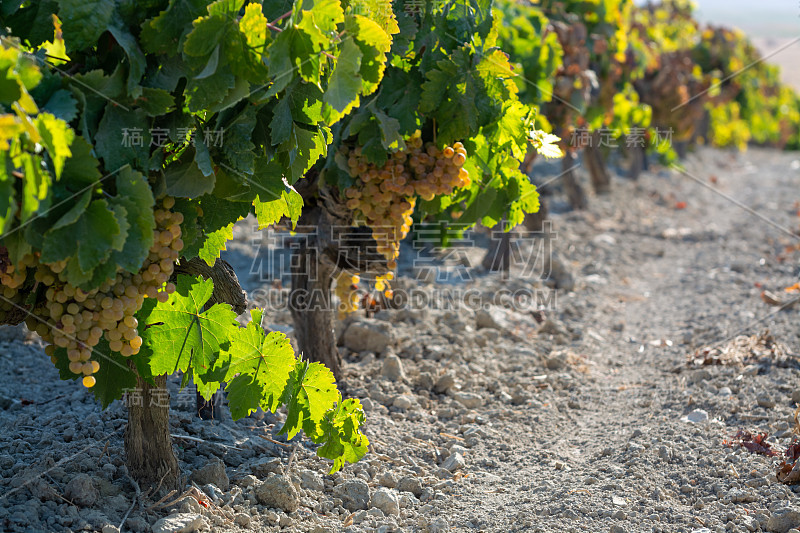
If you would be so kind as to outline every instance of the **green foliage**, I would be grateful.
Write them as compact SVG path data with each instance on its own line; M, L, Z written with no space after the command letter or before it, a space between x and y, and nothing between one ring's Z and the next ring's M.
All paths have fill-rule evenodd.
M0 20L9 33L0 47L0 241L15 262L31 251L44 263L66 262L62 280L88 291L99 287L122 271L139 273L154 242L155 199L168 195L176 199L174 210L182 214L183 259L198 257L212 265L232 236L233 223L254 212L264 226L285 218L297 224L304 202L292 185L326 156L332 127L379 87L394 34L400 31L391 9L345 13L346 5L337 0L303 0L287 6L291 13L274 13L275 6L240 0L157 0L134 2L60 0L4 3ZM294 375L292 383L302 398L283 390L297 364L285 339L267 338L254 326L241 332L229 307L218 305L203 309L212 291L211 282L181 281L173 298L161 305L149 297L140 311L144 347L132 369L118 353L109 354L96 377L95 392L105 407L136 377L181 372L209 396L226 378L235 414L240 417L258 407L276 409L279 401L291 403L290 418L305 428L318 428L326 416L331 430L313 432L312 439L327 445L327 456L336 460L335 449L353 460L365 439L344 420L355 415L332 410L342 401L332 383L316 365ZM62 349L53 357L66 376L73 377ZM278 340L285 346L278 359L269 351ZM258 346L263 357L248 359L251 348ZM313 391L324 381L328 395ZM227 357L234 370L216 364Z
M288 338L282 333L274 332L266 334L261 326L262 310L251 310L251 320L246 327L240 327L233 312L227 304L207 305L213 291L213 281L179 275L177 289L165 303L148 302L137 315L141 324L146 324L144 349L133 359L151 375L171 374L177 370L184 372L184 385L190 377L207 400L224 383L231 412L234 419L247 416L259 408L273 412L283 405L286 409L286 421L281 431L291 438L302 430L307 438L322 445L317 453L334 461L331 472L339 470L345 462L357 462L366 452L368 440L359 430L365 416L358 400L343 400L336 387L332 373L323 365L297 359ZM122 394L121 388L116 390L117 398Z

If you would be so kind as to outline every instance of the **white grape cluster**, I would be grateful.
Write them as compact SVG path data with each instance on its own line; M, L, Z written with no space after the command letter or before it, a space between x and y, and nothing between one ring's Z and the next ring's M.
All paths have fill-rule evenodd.
M135 315L143 305L145 298L154 298L163 303L176 288L169 280L184 244L181 238L182 213L171 211L175 203L174 198L164 197L154 211L156 225L153 244L139 272L133 274L119 269L114 278L108 279L98 288L86 291L67 283L66 261L54 263L40 263L37 255L29 254L23 257L19 265L0 264L0 280L4 296L9 300L21 302L19 290L27 277L28 269L33 271L36 287L45 286L44 299L35 306L26 320L27 328L39 334L48 345L44 351L56 362L56 348L66 348L70 371L77 375L83 375L83 385L93 387L97 381L93 375L100 369L100 363L92 358L95 348L103 337L111 350L127 357L137 354L143 344Z

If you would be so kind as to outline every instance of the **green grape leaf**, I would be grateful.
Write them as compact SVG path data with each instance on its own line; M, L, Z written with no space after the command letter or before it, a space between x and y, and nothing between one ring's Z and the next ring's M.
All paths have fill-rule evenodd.
M377 120L381 134L381 143L386 150L391 151L397 151L406 148L405 142L400 132L400 122L396 119L387 115L374 106L372 108L373 114Z
M323 100L338 112L342 113L358 104L359 94L362 89L362 81L359 72L363 55L357 44L351 39L347 39L344 44L339 55L336 66L330 78Z
M255 146L252 141L253 132L256 124L256 112L254 106L247 106L232 122L225 127L224 134L223 152L231 167L247 175L251 175L254 171L255 153Z
M302 429L307 437L317 442L324 436L323 420L328 410L333 408L336 403L341 401L341 396L336 387L333 374L326 366L320 363L298 360L291 373L281 400L286 405L287 411L286 420L278 434L286 434L290 440Z
M141 94L143 88L139 85L146 68L146 59L139 46L137 40L128 30L112 24L108 29L116 41L124 50L128 59L127 94L135 98Z
M205 176L194 159L190 159L169 166L164 173L167 194L178 197L195 198L214 191L215 178L213 174Z
M216 363L224 370L224 381L228 382L226 389L232 416L236 419L247 416L258 408L274 412L278 407L290 373L294 369L296 362L295 354L289 339L283 333L273 332L266 335L261 325L263 311L255 308L251 313L251 320L246 328L240 328L233 336L230 347Z
M272 136L272 144L276 145L289 140L293 127L292 111L290 105L290 99L285 96L280 98L273 111L273 117L270 123L270 128Z
M71 92L63 89L59 89L51 95L49 99L42 109L48 112L57 118L70 123L78 114L77 103Z
M135 102L135 105L143 110L147 116L154 117L166 114L173 110L175 103L173 96L165 90L161 89L145 87L140 95Z
M223 66L211 75L202 79L193 78L188 81L185 92L187 98L189 110L193 112L201 112L220 104L225 98L229 91L236 86L236 77L230 72L228 68Z
M198 168L206 178L215 174L213 162L207 145L202 136L198 134L195 137L194 142L195 158L194 160Z
M215 304L203 312L203 308L213 294L213 281L181 275L177 278L177 289L164 304L147 299L137 315L143 340L143 347L151 374L155 376L174 373L179 370L186 374L186 380L191 376L206 399L219 387L218 381L209 379L209 373L222 350L227 350L229 339L238 329L236 315L227 304Z
M20 221L24 223L31 218L48 198L51 182L50 175L42 170L41 159L39 156L28 153L23 153L16 157L23 170L24 178L23 182L21 207L20 214Z
M220 252L226 249L226 244L233 236L233 223L211 232L206 232L205 240L198 252L198 257L205 261L209 266L213 266L216 261L220 256Z
M365 422L365 416L360 401L356 399L347 399L338 403L336 407L325 414L322 423L322 436L321 441L325 443L317 451L317 456L333 460L333 464L329 474L333 474L343 467L345 461L355 463L365 456L368 450L369 440L360 430L360 426Z
M150 247L153 245L155 224L153 209L155 203L152 192L146 179L141 173L134 171L126 166L116 177L117 195L109 201L113 205L125 207L129 227L123 250L112 252L112 261L117 265L132 273L138 272L148 255Z
M80 50L96 45L100 37L107 29L114 15L115 9L114 0L58 0L59 8L58 16L62 23L63 38L69 51Z
M92 202L74 223L55 229L48 230L44 236L41 259L43 263L57 262L68 258L77 252L76 257L81 271L85 273L91 272L96 266L108 259L116 239L120 232L120 228L115 216L110 209L106 200L100 199Z
M198 19L193 22L193 29L187 36L183 46L183 53L189 56L203 58L210 56L216 49L218 55L218 48L223 37L226 31L230 29L232 22L223 17L217 16L206 16ZM211 71L212 74L216 69L216 64Z
M330 131L327 127L319 126L314 132L295 125L290 140L280 145L280 151L277 155L278 162L287 170L286 174L290 184L294 184L298 179L302 178L316 161L327 152L327 145L332 139Z
M99 157L103 159L106 169L111 171L119 169L127 164L135 168L147 168L151 138L147 117L142 109L124 110L113 104L109 103L100 122L95 143L95 150Z
M86 140L81 136L75 136L70 147L71 156L65 162L62 172L61 181L67 185L74 184L79 187L98 182L101 178L101 174L98 168L100 163L91 153L92 148Z
M189 31L192 21L206 14L208 4L207 0L170 0L168 7L157 16L143 23L140 37L145 50L155 54L175 55L180 53L185 36Z
M88 206L92 196L92 190L88 190L76 197L73 204L68 211L61 216L52 226L51 230L57 230L75 223L85 211Z
M64 166L65 160L71 156L70 145L73 141L74 137L74 132L65 121L59 119L48 113L41 113L36 117L35 122L36 127L41 137L41 144L48 150L48 154L52 160L56 179L60 178Z
M10 229L17 211L16 194L14 186L15 178L7 173L5 162L6 154L0 154L0 234L5 234Z

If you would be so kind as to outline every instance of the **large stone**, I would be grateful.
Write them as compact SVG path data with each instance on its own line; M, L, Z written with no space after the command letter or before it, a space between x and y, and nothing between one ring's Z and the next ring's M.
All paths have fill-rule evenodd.
M398 516L400 512L400 506L398 497L395 491L385 487L381 487L373 494L371 502L372 507L378 508L385 514Z
M401 492L409 492L413 494L417 497L421 495L423 491L420 480L418 478L411 476L407 476L400 479L397 484L396 489Z
M483 403L483 398L479 394L466 392L458 392L453 395L454 399L465 407L470 409L480 407Z
M304 489L319 491L324 491L324 482L320 474L311 470L300 470L301 485Z
M386 357L383 363L381 371L381 375L392 381L404 381L406 378L401 361L398 356L391 354Z
M218 458L213 460L199 469L194 471L191 477L193 481L200 485L212 484L223 491L227 491L230 487L230 482L226 472L224 463Z
M456 381L454 376L450 373L446 373L438 378L434 386L434 391L440 394L445 393L449 389L456 385Z
M795 508L781 508L772 512L767 523L767 531L774 533L786 533L793 528L800 528L800 512Z
M180 513L170 515L157 521L152 527L152 533L191 533L207 528L207 524L200 514L186 514Z
M441 467L450 472L454 472L467 466L463 457L460 453L456 452L451 454L444 462Z
M370 352L381 353L389 346L393 345L395 341L395 334L391 323L385 321L373 319L362 319L351 323L345 332L343 338L344 345L351 350L357 352L361 352L366 351Z
M259 503L268 507L281 509L287 512L292 512L298 509L299 505L299 496L295 487L287 475L270 474L264 481L256 487L255 492L256 497Z
M351 511L365 510L369 509L370 495L369 487L366 482L360 479L352 479L344 482L334 488L334 492L338 497L342 499L344 507Z
M77 505L85 507L89 507L96 503L99 497L99 493L95 481L89 475L81 473L77 475L69 481L65 488L65 497Z

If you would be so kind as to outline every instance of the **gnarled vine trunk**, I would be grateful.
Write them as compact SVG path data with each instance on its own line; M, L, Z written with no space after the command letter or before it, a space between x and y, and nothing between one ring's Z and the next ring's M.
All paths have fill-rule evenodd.
M567 150L562 161L562 180L569 203L573 209L580 210L587 208L587 199L574 171L578 165L577 160L577 154L573 151Z
M128 397L128 422L124 437L127 467L129 472L143 490L160 488L159 491L179 489L180 470L172 446L169 424L169 393L166 387L166 375L154 377L155 386L138 376L135 394ZM214 290L207 307L217 303L228 303L238 315L246 309L246 297L231 266L220 258L211 268L202 260L196 258L188 261L184 260L175 269L174 277L182 273L214 280Z
M371 235L371 229L364 227L352 227L352 213L338 195L338 189L318 183L319 176L308 176L296 184L296 188L303 198L305 206L297 227L314 228L314 233L294 252L291 289L289 300L294 321L296 338L303 357L308 360L325 364L339 381L342 376L341 356L336 345L336 337L334 333L334 306L331 296L331 289L334 275L342 270L372 274L385 273L387 269L385 256L377 252L377 246Z
M180 472L177 460L172 447L169 424L169 394L166 388L166 376L159 376L154 378L155 386L137 376L136 395L128 397L128 422L124 436L124 441L128 471L143 490L159 487L167 490L178 489Z
M611 186L610 176L600 148L600 132L597 131L593 133L593 142L584 148L583 157L589 172L591 183L596 194L602 194L610 192Z
M334 324L334 315L331 298L333 266L315 246L306 246L296 252L292 273L290 304L295 326L296 337L300 351L309 360L322 363L330 369L338 381L341 376L341 357L335 343Z

